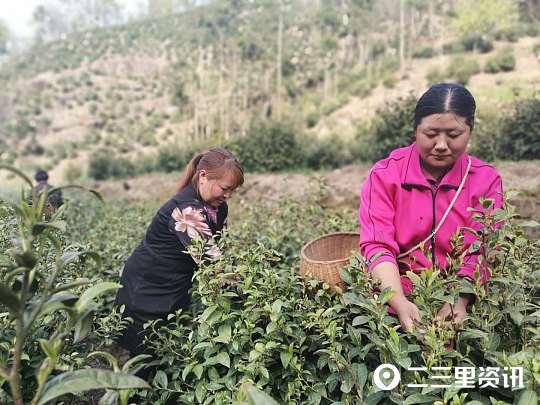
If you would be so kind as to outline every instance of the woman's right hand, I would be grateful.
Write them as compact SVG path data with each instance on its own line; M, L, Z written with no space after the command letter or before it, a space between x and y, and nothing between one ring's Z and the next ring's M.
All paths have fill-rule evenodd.
M410 301L403 295L392 298L390 304L397 313L401 325L406 332L412 331L414 327L414 323L420 321L420 314L418 309L416 305Z

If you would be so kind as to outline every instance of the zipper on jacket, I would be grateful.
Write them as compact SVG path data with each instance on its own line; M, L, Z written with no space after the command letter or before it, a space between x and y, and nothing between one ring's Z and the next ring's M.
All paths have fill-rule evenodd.
M433 217L431 233L433 233L435 229L436 225L436 209L435 202L437 193L440 187L436 186L435 191L431 187L430 189L432 196L432 217ZM432 253L431 251L432 261L432 265L434 268L436 264L435 259L436 261L435 248L436 248L435 243L436 235L431 236Z

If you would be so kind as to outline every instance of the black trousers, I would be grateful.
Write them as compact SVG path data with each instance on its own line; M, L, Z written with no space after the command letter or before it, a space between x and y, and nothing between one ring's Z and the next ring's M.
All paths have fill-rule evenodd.
M154 319L159 321L157 325L164 325L166 322L166 315L162 316L150 317L146 316L142 317L141 315L130 310L126 307L123 313L123 318L131 318L133 322L129 322L127 327L119 337L117 343L123 348L129 351L131 358L145 353L153 357L146 362L149 362L155 359L155 353L143 343L148 333L144 328L145 323ZM156 366L147 366L140 369L135 375L148 381L154 375L157 368Z

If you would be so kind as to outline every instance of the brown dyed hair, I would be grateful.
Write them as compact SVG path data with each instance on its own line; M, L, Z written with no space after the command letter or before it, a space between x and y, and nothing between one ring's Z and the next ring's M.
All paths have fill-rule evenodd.
M210 179L218 179L229 173L233 176L233 189L243 184L244 180L244 171L239 161L234 154L223 148L213 148L198 154L193 157L186 167L184 171L178 186L178 192L190 184L198 191L198 180L200 171L205 169Z

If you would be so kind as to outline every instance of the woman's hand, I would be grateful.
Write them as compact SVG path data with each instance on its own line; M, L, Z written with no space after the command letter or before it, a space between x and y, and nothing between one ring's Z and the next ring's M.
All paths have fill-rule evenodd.
M416 305L410 301L403 295L399 296L395 296L391 301L390 299L390 304L397 313L400 322L403 328L407 332L412 331L414 327L414 323L420 321L420 314L418 309Z
M454 322L457 324L461 323L467 314L467 306L469 302L469 297L460 296L458 299L456 304L452 306L448 303L445 303L438 313L437 318L443 321L449 320Z

